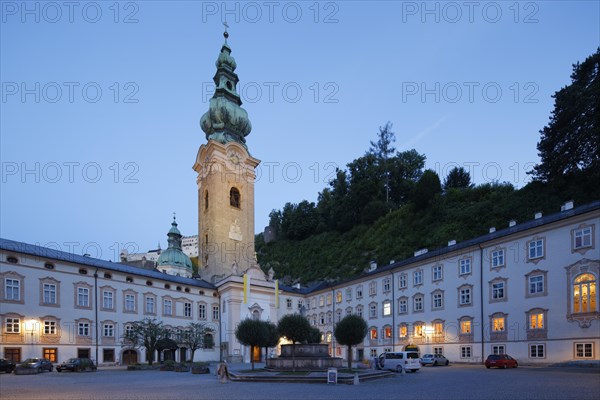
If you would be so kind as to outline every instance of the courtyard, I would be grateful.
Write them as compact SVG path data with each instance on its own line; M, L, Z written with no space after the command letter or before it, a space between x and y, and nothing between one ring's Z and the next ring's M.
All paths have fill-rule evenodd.
M219 383L214 374L214 365L211 365L211 375L195 375L188 373L149 371L127 371L122 368L104 368L95 373L60 373L54 372L35 375L0 374L0 396L1 400L16 399L62 399L66 400L81 399L126 399L130 400L173 399L330 399L377 399L537 399L596 399L600 389L600 370L591 368L556 368L522 367L504 370L487 369L482 366L468 365L451 365L447 367L426 367L417 373L402 375L351 385L342 384L338 385L315 384L230 382L226 384ZM250 365L232 365L233 370L249 369Z

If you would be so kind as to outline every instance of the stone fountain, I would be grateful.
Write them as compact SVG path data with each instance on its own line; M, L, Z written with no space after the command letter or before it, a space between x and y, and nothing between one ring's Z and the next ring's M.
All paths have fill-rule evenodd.
M278 357L267 359L266 367L270 369L287 371L292 369L303 370L326 370L331 367L341 368L342 364L342 359L338 357L330 357L328 350L329 344L296 344L294 357L292 357L293 345L289 344L287 345L281 345L281 355Z

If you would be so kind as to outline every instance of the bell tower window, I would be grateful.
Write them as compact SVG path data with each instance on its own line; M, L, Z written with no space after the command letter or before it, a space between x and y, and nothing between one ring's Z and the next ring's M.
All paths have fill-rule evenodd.
M240 193L238 189L234 187L233 186L230 190L230 205L236 208L240 208Z
M205 192L205 210L207 210L209 206L209 194L207 189Z

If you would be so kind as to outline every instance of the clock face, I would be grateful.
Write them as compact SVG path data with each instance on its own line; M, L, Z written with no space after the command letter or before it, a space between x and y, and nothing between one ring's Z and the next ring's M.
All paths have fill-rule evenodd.
M237 152L233 150L229 150L227 155L231 163L235 164L233 165L238 165L240 162L240 156Z

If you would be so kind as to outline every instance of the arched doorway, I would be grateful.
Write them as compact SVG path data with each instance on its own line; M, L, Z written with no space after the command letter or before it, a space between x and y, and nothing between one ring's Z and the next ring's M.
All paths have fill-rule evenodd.
M127 365L136 364L138 361L138 355L136 351L131 349L129 350L124 350L122 354L122 364Z

